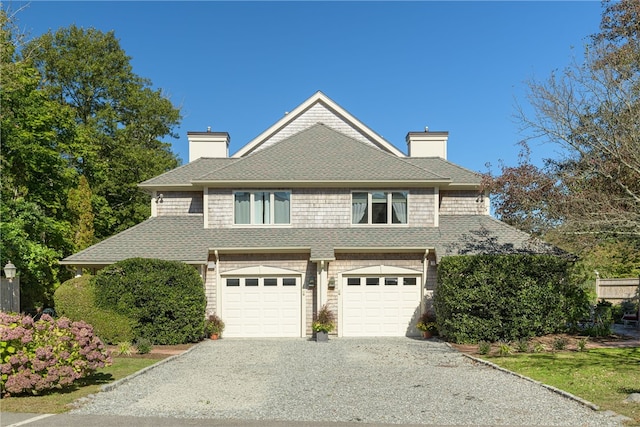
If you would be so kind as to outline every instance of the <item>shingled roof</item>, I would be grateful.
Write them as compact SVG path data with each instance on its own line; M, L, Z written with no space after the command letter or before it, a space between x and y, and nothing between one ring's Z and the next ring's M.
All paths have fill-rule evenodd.
M250 253L261 250L279 249L309 254L311 260L334 260L336 250L360 249L384 249L389 252L395 252L412 250L419 251L434 248L438 259L444 256L489 253L553 253L555 248L532 239L529 235L488 216L480 215L440 215L440 227L369 227L347 228L241 228L203 229L203 215L153 217L125 231L64 259L61 264L95 266L106 265L132 257L155 258L180 261L193 264L203 264L207 262L210 250L231 251Z
M422 158L398 157L345 135L322 123L318 123L281 141L277 144L240 158L201 158L138 185L143 188L183 188L247 183L276 184L285 182L290 186L296 183L343 183L347 184L383 182L387 184L398 183L406 186L411 183L468 184L480 184L480 175L440 158Z
M325 125L318 123L269 147L244 157L233 163L195 179L194 182L210 183L251 181L282 182L316 182L393 181L406 183L411 181L422 182L428 181L437 182L446 182L450 179L406 162L401 158L345 135Z

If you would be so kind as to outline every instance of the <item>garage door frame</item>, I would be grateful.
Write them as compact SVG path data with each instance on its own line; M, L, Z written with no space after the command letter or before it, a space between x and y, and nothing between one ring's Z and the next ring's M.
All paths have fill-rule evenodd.
M338 337L343 337L345 329L345 305L344 301L347 290L347 279L357 277L416 277L416 298L417 308L422 312L424 308L424 276L422 271L406 268L382 265L366 267L342 272L338 274L338 281L340 288L338 302L338 320L339 324L338 333Z
M222 272L220 274L220 286L218 296L219 305L218 312L222 315L225 309L225 296L226 280L229 278L239 278L243 279L252 278L258 278L260 286L264 286L264 278L276 278L280 280L284 278L295 278L297 281L296 287L298 291L297 297L299 306L298 315L298 337L304 337L306 333L306 328L304 322L306 318L305 290L303 285L305 282L305 275L301 272L292 270L266 266L253 266ZM283 287L279 281L278 288Z

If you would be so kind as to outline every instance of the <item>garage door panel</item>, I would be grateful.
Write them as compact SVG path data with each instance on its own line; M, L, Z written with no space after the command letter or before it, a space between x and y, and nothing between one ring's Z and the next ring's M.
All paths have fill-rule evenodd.
M264 279L257 279L258 286L245 286L246 281L240 278L240 286L222 286L222 317L226 324L224 336L231 337L299 337L301 326L301 288L299 278L294 286L282 286L282 278L277 278L277 285L270 279L264 286ZM255 278L249 282L255 284Z
M409 286L403 285L401 280L396 281L380 279L378 286L354 285L347 285L349 278L344 278L343 288L342 312L343 325L341 325L343 336L405 336L416 312L420 305L420 290L418 286ZM360 278L360 283L366 283L366 278ZM375 278L371 278L370 282L375 282Z

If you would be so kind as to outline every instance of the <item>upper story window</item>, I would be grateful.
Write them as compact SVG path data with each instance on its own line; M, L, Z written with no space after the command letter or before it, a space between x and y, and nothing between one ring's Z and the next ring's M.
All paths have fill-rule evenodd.
M290 192L282 191L267 192L263 191L240 191L234 193L234 224L290 224Z
M371 192L352 192L352 224L407 224L407 192L392 192L375 191Z

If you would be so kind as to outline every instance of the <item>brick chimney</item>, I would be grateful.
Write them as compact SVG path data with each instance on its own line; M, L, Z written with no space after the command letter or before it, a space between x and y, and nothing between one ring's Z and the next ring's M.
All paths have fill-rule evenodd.
M228 158L228 150L230 139L228 132L211 132L210 128L205 132L187 132L189 147L189 163L199 158L203 157L224 158Z
M445 159L447 158L447 150L448 132L430 132L427 127L424 132L410 132L407 134L406 141L408 145L408 149L409 157L439 157Z

